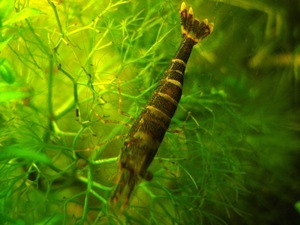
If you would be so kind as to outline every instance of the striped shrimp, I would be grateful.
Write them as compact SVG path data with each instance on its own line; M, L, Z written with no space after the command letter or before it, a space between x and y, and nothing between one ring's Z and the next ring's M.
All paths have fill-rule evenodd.
M124 195L123 209L128 203L135 186L141 179L148 181L152 179L152 174L147 170L154 158L168 128L172 118L176 110L181 97L183 84L183 77L188 59L191 53L193 46L210 34L213 29L213 23L208 23L207 18L201 22L193 16L193 11L190 6L189 10L183 1L180 12L181 20L182 41L179 48L162 78L159 82L157 87L143 110L133 124L127 135L124 145L121 150L119 158L119 178L111 199L114 202L118 202L122 194Z

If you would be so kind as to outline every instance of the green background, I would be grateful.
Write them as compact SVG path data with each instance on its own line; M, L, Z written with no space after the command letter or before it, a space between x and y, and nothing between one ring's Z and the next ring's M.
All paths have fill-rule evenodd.
M118 205L112 206L108 199L115 185L118 172L117 158L130 125L144 106L179 45L181 37L179 12L181 1L172 0L144 1L131 0L76 1L64 0L53 1L27 0L17 1L1 0L0 5L0 181L0 224L32 225L55 224L266 224L300 224L300 150L300 119L299 115L300 97L299 65L300 33L300 3L296 1L255 0L193 1L187 2L199 19L207 18L215 24L213 33L195 46L187 66L182 99L157 155L150 167L154 177L150 182L143 181L135 188L129 205L122 213Z

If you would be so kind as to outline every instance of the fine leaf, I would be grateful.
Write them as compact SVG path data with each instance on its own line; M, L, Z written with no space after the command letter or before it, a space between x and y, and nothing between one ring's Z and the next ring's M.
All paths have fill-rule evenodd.
M38 16L45 13L37 9L33 8L25 8L19 12L14 14L11 18L3 23L3 25L13 24L20 21L27 19L31 17Z

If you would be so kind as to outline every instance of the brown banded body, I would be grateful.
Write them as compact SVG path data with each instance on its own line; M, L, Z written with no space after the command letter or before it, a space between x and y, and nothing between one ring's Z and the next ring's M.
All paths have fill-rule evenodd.
M124 145L121 150L119 161L119 167L120 171L117 186L113 193L112 198L113 202L117 202L123 193L124 197L123 208L127 205L132 192L136 184L142 179L149 180L152 178L152 174L147 170L154 158L168 128L172 118L176 110L181 97L185 70L187 62L189 58L194 45L211 33L213 29L213 24L206 19L201 22L193 16L193 11L191 7L188 9L185 3L183 2L180 9L181 20L182 40L179 48L151 97L143 110L135 121L127 135Z

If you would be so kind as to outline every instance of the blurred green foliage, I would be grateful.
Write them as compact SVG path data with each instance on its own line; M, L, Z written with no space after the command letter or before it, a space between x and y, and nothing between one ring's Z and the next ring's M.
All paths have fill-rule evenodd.
M181 2L168 0L152 1L119 0L89 1L70 1L66 0L48 1L26 0L7 1L1 0L0 5L0 172L0 224L263 224L298 224L300 219L299 213L300 171L299 164L300 152L299 89L300 3L296 1L246 0L202 1L186 2L193 7L195 15L201 19L207 18L215 23L214 32L194 49L186 70L183 96L168 133L150 169L154 172L154 179L149 182L143 182L136 188L130 205L123 213L111 205L108 200L117 175L117 157L128 128L146 102L180 43L180 24L178 12Z

